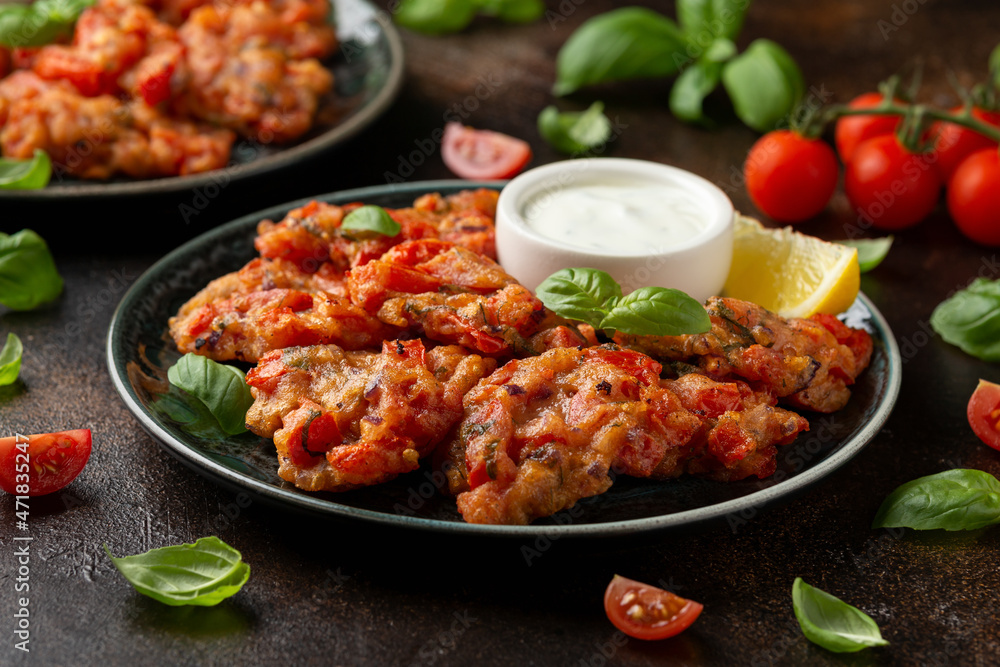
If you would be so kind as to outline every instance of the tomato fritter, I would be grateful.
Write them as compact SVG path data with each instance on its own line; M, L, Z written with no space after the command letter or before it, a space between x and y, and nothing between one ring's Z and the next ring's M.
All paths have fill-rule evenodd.
M400 233L393 237L377 236L368 238L340 227L344 216L362 205L357 203L340 206L314 201L291 211L279 223L264 219L259 225L255 246L262 256L293 261L306 271L314 271L326 262L331 262L343 271L362 265L381 256L394 246L403 242L421 239L439 239L460 245L474 252L495 258L494 218L498 192L487 189L462 192L445 197L432 193L419 198L411 208L387 209L388 214L402 227Z
M13 73L0 81L0 150L5 157L28 159L37 148L50 154L57 175L65 173L88 179L105 179L121 174L136 178L175 176L223 168L228 164L236 132L264 143L291 141L310 130L322 98L332 90L332 75L316 60L333 52L337 38L328 21L328 0L250 0L155 2L100 0L80 14L70 43L16 49ZM5 49L0 56L0 76L5 75L12 59ZM179 29L166 20L188 18Z
M865 331L849 329L833 317L819 315L811 319L794 318L786 319L752 303L729 298L711 297L706 305L712 324L711 331L704 334L670 337L619 335L614 340L624 346L644 352L661 361L693 364L710 377L722 380L734 375L770 392L789 405L826 413L841 409L850 397L849 387L869 363L872 351L871 337Z
M462 416L462 397L477 381L495 368L495 362L472 354L457 346L440 346L427 351L419 340L385 341L380 354L369 352L347 352L334 345L289 348L268 353L246 377L256 400L247 415L247 427L259 435L274 438L279 460L279 476L307 491L343 491L384 481L417 468L419 460L428 454Z

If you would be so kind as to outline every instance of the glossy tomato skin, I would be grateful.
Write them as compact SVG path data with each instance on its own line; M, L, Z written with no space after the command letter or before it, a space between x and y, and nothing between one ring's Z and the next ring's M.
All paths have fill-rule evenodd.
M530 146L526 142L504 134L486 130L478 130L453 121L446 124L442 140L442 158L448 168L459 177L472 180L490 180L510 178L523 170L532 157Z
M894 231L910 227L929 215L937 203L942 186L940 178L934 168L932 155L909 153L893 134L871 138L859 146L847 164L845 174L845 191L855 212L860 216L864 215L879 229Z
M987 246L1000 246L1000 154L995 146L978 151L969 156L959 165L948 184L947 197L947 206L951 216L962 233L971 240Z
M986 444L995 449L1000 450L1000 385L983 380L980 380L979 384L971 396L967 409L967 417L970 425L978 437Z
M665 639L676 635L688 628L699 616L703 608L701 604L678 596L668 591L633 580L615 575L605 592L604 603L606 613L609 619L619 630L634 638L648 640Z
M869 139L894 133L900 121L900 117L896 115L853 115L840 117L837 121L835 127L835 145L839 156L845 164L850 160L858 146ZM884 97L881 93L871 92L860 95L847 104L850 109L864 109L877 107L883 102Z
M91 451L91 432L85 428L67 431L26 436L12 436L0 438L0 488L9 493L19 495L36 496L45 495L63 488L76 478L88 461Z
M932 129L934 140L934 148L937 158L935 165L942 181L947 184L965 158L978 151L997 146L997 142L981 134L953 123L939 122ZM973 117L982 122L1000 128L1000 112L985 111L975 107L972 111ZM962 113L962 107L951 109L952 114Z
M833 149L822 140L805 138L791 130L776 130L763 135L750 150L743 170L748 194L759 209L776 221L792 223L812 218L827 206L836 188L838 176L838 164Z

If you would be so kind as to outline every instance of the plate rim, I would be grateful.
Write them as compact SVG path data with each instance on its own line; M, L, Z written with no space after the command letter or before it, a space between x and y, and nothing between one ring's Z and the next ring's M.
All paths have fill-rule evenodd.
M618 537L632 534L682 529L718 521L748 507L762 507L803 492L853 459L879 432L894 408L901 388L902 360L896 339L883 315L865 294L859 292L858 300L870 313L870 322L884 344L887 360L885 394L868 421L855 436L817 464L794 476L737 498L665 515L600 523L573 523L518 526L485 525L388 513L345 505L270 484L235 471L197 451L161 427L148 413L128 380L126 368L116 362L116 343L122 329L122 320L148 280L192 249L263 219L280 215L313 199L327 201L334 199L349 201L409 192L429 192L460 188L501 188L505 182L489 181L436 180L372 186L332 192L292 201L240 217L193 238L162 257L136 279L123 296L112 315L106 338L106 361L115 390L142 428L172 455L197 473L223 485L241 488L285 509L350 520L362 520L381 525L458 535L510 537Z
M358 134L386 111L396 99L402 88L405 68L402 38L385 11L375 5L369 0L349 0L364 6L372 12L371 20L379 24L387 43L389 55L389 70L385 83L373 98L345 121L310 139L255 161L189 175L115 182L83 181L62 187L50 187L34 190L0 190L0 201L61 201L179 193L218 183L223 173L228 184L238 179L245 179L282 169L297 161L314 156ZM339 11L337 4L340 0L331 0L332 11Z

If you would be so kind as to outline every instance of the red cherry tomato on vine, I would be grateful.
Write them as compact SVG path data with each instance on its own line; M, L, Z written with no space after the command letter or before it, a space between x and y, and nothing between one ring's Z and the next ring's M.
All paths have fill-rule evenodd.
M763 135L750 149L743 169L748 194L759 209L776 221L785 222L798 222L815 216L826 207L836 187L838 175L838 165L835 154L828 144L818 139L808 139L790 130L777 130Z
M968 238L980 244L991 246L1000 246L1000 155L997 148L993 147L978 151L967 157L957 168L948 184L947 199L948 211L962 233Z
M442 140L442 158L448 168L461 178L490 180L510 178L520 172L531 159L532 153L529 144L519 139L503 134L486 130L478 130L453 121L446 124Z
M997 146L997 142L981 134L953 123L940 122L933 125L934 149L937 155L936 168L944 183L948 183L956 170L965 158L980 150ZM973 108L972 117L983 122L1000 128L1000 113ZM962 113L962 107L951 109L952 114Z
M856 214L870 220L875 227L885 230L899 230L912 226L930 214L937 202L941 191L941 180L933 166L933 155L911 153L905 149L895 135L885 135L862 142L846 165L845 178L845 191Z
M981 379L968 404L967 415L969 423L976 435L986 444L995 449L1000 450L1000 385L985 381Z
M0 488L11 494L34 496L49 494L66 486L81 472L88 460L91 452L91 432L85 428L61 432L26 436L12 436L0 438Z
M845 164L849 161L857 147L866 140L876 137L894 133L900 121L900 117L896 115L853 115L840 117L835 124L835 143L838 155ZM884 97L881 93L871 92L860 95L847 104L850 109L875 108L883 102Z
M668 591L636 581L615 575L605 592L604 603L606 613L610 621L620 630L631 637L648 640L662 639L674 636L686 629L697 619L703 608L701 604L678 596Z

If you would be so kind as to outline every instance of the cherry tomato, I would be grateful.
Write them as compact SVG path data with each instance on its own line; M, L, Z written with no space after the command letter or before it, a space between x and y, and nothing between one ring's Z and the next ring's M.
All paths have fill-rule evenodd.
M996 146L978 151L969 156L959 165L948 184L947 199L947 206L951 216L962 233L968 238L980 244L991 246L1000 246L1000 155Z
M826 207L836 187L838 176L838 163L832 148L821 140L807 139L790 130L780 130L766 133L750 149L744 167L744 175L748 193L756 206L774 220L782 222L798 222L815 216Z
M840 117L835 124L835 144L839 155L845 164L849 161L857 147L865 141L875 137L894 133L899 123L900 119L898 115L854 115ZM881 93L871 92L860 95L848 103L848 107L854 109L874 108L883 102L884 97Z
M948 183L958 167L965 158L980 150L997 146L997 142L974 131L953 123L941 122L935 124L931 131L934 137L934 150L937 155L936 168L944 183ZM983 122L1000 128L1000 113L973 108L972 113L973 117ZM959 107L951 110L952 113L959 113L963 110Z
M697 619L703 608L702 604L678 596L668 591L616 575L607 588L604 599L605 611L610 621L620 630L631 637L648 640L662 639L674 636L685 630Z
M870 219L875 227L886 230L900 230L915 224L924 218L934 209L941 191L941 180L933 166L932 155L910 153L906 150L893 134L871 138L858 146L845 168L845 191L855 212Z
M456 122L450 122L446 125L442 141L442 157L447 167L460 178L489 180L510 178L521 171L533 156L530 147L526 142L497 132L475 129Z
M91 432L85 428L60 432L27 436L27 438L15 436L0 438L0 488L11 494L34 496L49 494L66 486L81 472L89 458L91 450Z
M968 403L967 416L969 423L976 435L986 444L995 449L1000 450L1000 385L983 380L980 380Z

